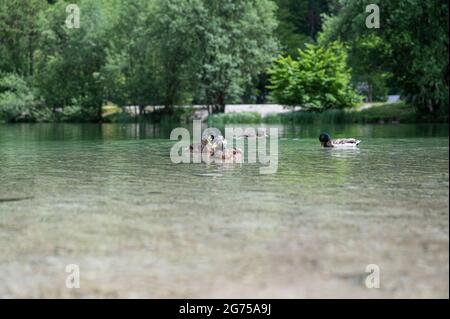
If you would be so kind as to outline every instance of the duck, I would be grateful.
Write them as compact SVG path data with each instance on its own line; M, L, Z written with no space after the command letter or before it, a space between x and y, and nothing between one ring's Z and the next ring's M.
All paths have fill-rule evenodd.
M211 157L221 161L227 160L228 161L234 161L238 163L242 161L242 150L238 148L234 148L230 149L227 148L228 142L222 135L217 136L211 135L202 139L201 144L191 144L188 151L192 154L198 153L202 154L204 153Z
M329 134L325 132L319 136L319 140L321 143L322 147L327 148L356 148L361 142L361 141L354 138L346 138L334 140L332 140Z
M215 150L221 150L223 153L226 148L227 146L227 140L222 136L216 136L218 137L211 136L212 142L212 149Z
M218 160L218 162L233 163L242 163L242 150L237 148L232 148L234 149L226 149L223 151L219 150L213 153L214 158Z

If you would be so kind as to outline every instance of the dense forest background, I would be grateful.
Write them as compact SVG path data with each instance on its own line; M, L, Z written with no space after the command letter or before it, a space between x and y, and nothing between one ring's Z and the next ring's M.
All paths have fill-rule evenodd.
M448 116L448 1L430 0L390 1L340 0L69 0L0 0L0 118L8 122L27 121L101 121L104 104L111 103L120 106L136 105L143 114L147 105L161 105L169 115L176 105L207 104L215 114L223 112L226 103L265 103L269 101L319 111L327 109L352 107L360 101L384 101L389 93L400 93L411 108L436 117ZM381 8L379 29L368 29L366 5L377 2ZM72 2L80 7L80 28L67 28L66 21L68 16L67 7Z

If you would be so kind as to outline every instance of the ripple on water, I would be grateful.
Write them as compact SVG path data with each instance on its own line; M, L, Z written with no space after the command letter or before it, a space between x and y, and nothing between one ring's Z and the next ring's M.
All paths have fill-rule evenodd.
M160 138L151 127L81 126L44 127L38 126L0 126L0 260L2 276L21 289L23 277L32 280L8 262L19 259L21 265L41 266L43 283L59 282L47 274L41 256L57 256L62 263L74 257L97 262L88 274L98 283L104 273L113 278L117 277L116 264L124 263L119 273L134 276L119 285L122 291L132 291L136 286L127 282L136 277L135 285L148 277L160 294L164 283L182 290L204 283L202 291L210 291L211 278L222 278L239 291L238 278L244 278L245 286L277 288L281 281L294 292L302 285L288 274L297 273L301 280L320 275L335 266L353 272L369 259L382 263L394 278L401 278L398 291L405 293L418 289L403 289L405 283L429 287L428 291L448 291L448 238L448 133L408 126L351 126L332 130L340 137L347 135L364 140L359 150L322 150L315 135L323 128L286 127L279 144L279 167L276 175L259 175L259 163L228 166L199 164L172 164L168 155L172 142ZM354 290L356 285L339 280L335 286ZM101 296L103 285L84 289ZM315 261L307 271L301 272L311 260ZM1 199L27 199L20 201L1 202ZM419 264L428 267L425 273L421 267L408 267ZM276 284L266 282L273 277Z

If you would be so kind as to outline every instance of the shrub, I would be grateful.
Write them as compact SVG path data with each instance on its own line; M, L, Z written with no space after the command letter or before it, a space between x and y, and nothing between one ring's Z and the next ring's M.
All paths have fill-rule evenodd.
M43 107L42 102L36 98L36 94L29 86L25 79L15 74L2 74L0 77L0 118L7 122L21 122L25 121L30 122L35 122L48 121L52 115L51 111Z
M230 113L214 114L208 118L208 123L211 125L221 125L230 123L235 124L258 124L262 122L262 117L259 113L249 112L243 112L239 113Z
M96 121L98 114L97 108L86 108L76 104L73 105L64 107L62 111L58 117L60 121L65 122L73 122L77 123L82 122L91 122Z
M300 106L305 109L322 111L327 109L336 108L340 109L356 105L360 98L350 86L351 73L346 63L347 55L345 49L341 44L335 42L326 47L320 47L315 45L307 44L305 50L299 50L299 56L296 60L289 56L279 58L268 72L270 76L270 84L271 96L274 101L281 104L291 106Z

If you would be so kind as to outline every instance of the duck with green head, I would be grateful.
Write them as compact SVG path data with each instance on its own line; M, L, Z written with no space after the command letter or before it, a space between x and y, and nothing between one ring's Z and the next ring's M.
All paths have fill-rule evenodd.
M324 132L319 136L319 140L323 148L356 148L361 142L362 141L352 138L346 138L334 140L333 141L328 133Z

